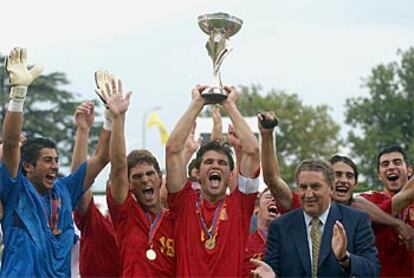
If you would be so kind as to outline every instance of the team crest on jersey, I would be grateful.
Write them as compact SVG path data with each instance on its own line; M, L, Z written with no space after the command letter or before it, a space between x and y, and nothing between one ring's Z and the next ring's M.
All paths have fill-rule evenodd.
M221 211L220 210L220 214L219 218L221 221L225 221L229 219L228 218L227 211L225 206L224 205Z

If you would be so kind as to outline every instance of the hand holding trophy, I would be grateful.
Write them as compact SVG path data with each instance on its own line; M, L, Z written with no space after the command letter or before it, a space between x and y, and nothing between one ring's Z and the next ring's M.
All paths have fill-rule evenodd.
M237 33L241 28L243 21L237 17L224 13L214 13L212 14L206 14L198 17L198 22L199 26L209 37L206 46L208 53L212 60L213 64L213 79L212 86L207 87L201 94L205 99L207 103L211 104L218 103L227 98L227 93L222 84L220 74L220 67L225 57L229 54L232 49L230 45L229 38Z

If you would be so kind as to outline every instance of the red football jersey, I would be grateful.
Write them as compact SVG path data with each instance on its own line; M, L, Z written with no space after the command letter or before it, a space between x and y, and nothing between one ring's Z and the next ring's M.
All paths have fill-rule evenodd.
M194 191L191 187L191 182L187 182L184 188L180 191L173 194L169 194L168 199L171 210L174 214L176 223L175 230L175 239L177 254L177 277L240 277L242 274L243 258L245 246L248 235L250 221L253 210L256 197L256 193L246 195L242 193L237 189L232 193L224 198L224 201L213 204L204 199L200 203L200 210L197 214L196 204L196 200L199 200L200 194ZM217 230L214 247L207 248L205 232L203 232L199 217L200 213L206 224L206 227L211 228L216 209L219 203L223 204L217 218Z
M383 225L373 224L373 228L375 235L376 244L378 251L378 255L381 265L381 277L414 277L414 251L408 251L405 245L398 237L398 235L394 228ZM362 194L360 195L374 203L384 211L391 214L392 210L392 199L388 194L381 192L375 192L371 194ZM399 216L402 220L414 227L414 214L410 221L410 212L414 210L414 204L410 204Z
M302 207L301 202L299 196L296 192L292 192L291 208L287 210L280 206L279 202L276 203L276 207L277 206L279 211L283 214L298 208Z
M176 277L175 264L176 262L173 235L174 229L173 219L170 211L165 208L159 223L158 227L155 231L154 237L152 242L153 246L150 248L149 238L150 223L147 215L143 208L134 200L130 192L123 204L119 205L114 202L109 191L107 195L108 206L117 234L121 259L122 277ZM153 260L147 257L147 252L151 248L155 253L157 257ZM156 217L153 213L149 213L153 222Z
M120 258L114 228L112 222L107 218L103 216L97 208L92 199L86 213L81 215L76 209L74 215L75 223L81 232L79 262L79 270L82 277L120 277Z
M252 233L250 233L246 244L244 256L243 271L243 277L252 277L251 269L252 270L256 268L254 264L250 262L250 259L254 259L263 260L265 252L266 244L266 239L264 234L258 230L256 232Z

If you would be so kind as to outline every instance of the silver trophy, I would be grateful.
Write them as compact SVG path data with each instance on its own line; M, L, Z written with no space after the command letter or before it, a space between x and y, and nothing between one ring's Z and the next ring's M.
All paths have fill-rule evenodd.
M229 38L237 33L241 28L243 21L237 17L224 13L213 13L199 16L198 21L199 26L209 37L206 46L208 53L212 60L213 64L213 80L212 85L204 90L201 94L208 101L206 102L212 104L220 102L227 98L227 93L223 87L220 75L220 67L225 57L230 53L232 49L230 45Z

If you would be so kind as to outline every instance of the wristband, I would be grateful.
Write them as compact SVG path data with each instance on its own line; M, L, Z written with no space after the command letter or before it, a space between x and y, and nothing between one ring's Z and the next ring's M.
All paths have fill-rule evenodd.
M103 129L108 130L106 131L111 131L112 129L112 115L110 111L111 110L105 109L104 114Z
M238 185L239 191L245 194L249 194L256 193L258 192L260 183L260 179L258 177L256 178L251 178L245 177L240 174L239 173L238 180Z
M26 97L27 89L29 87L25 86L12 86L10 90L10 92L9 97L17 101L24 101Z
M19 100L11 99L9 102L8 107L8 111L17 112L23 112L23 110L24 100Z

